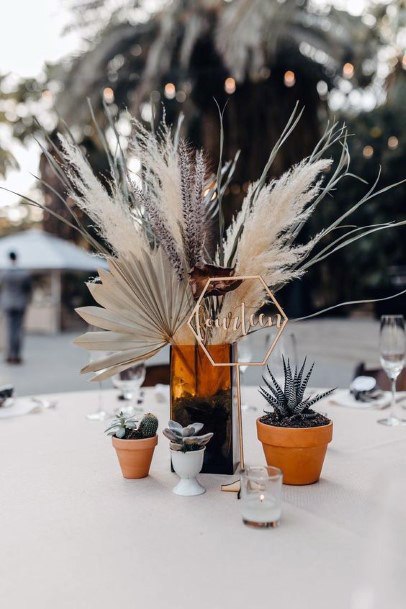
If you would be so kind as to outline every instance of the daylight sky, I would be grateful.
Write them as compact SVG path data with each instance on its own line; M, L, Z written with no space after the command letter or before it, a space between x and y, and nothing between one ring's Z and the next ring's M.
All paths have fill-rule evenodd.
M61 36L61 31L68 21L68 12L64 7L65 3L60 0L12 0L2 7L2 18L0 22L0 73L12 73L24 77L34 77L40 74L44 61L55 61L74 51L80 44L78 34L72 34L68 36ZM37 173L39 155L37 145L33 143L29 147L16 145L14 151L20 165L20 171L14 171L9 173L4 185L9 188L23 193L27 192L33 181L30 172ZM18 200L15 196L2 192L0 196L0 206Z

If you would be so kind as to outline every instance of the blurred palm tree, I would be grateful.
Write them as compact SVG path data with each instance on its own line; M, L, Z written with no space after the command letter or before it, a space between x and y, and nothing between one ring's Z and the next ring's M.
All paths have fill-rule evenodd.
M118 109L128 108L130 112L148 119L152 113L151 102L160 111L159 100L164 102L168 119L172 121L183 111L185 115L184 130L195 145L203 145L216 164L219 141L218 113L214 98L222 108L228 100L224 121L227 134L225 156L232 157L239 148L246 164L237 171L236 179L240 186L247 180L256 178L273 144L291 112L296 99L305 106L304 118L295 135L278 160L274 170L278 173L310 151L319 135L320 111L323 115L328 91L341 79L345 65L354 85L364 86L371 80L374 66L365 75L363 68L365 61L376 57L378 39L374 31L359 19L332 7L316 10L313 3L300 0L271 1L267 0L174 0L158 3L161 8L152 14L146 13L152 2L125 1L112 13L88 50L74 61L63 82L63 87L55 106L68 124L82 127L90 120L86 99L90 99L99 121L103 122L101 96L103 90L105 101ZM92 0L75 4L75 14L80 16L77 25L88 31L96 22L102 25L107 3Z
M14 96L16 105L20 107L24 101L31 111L7 119L16 137L24 141L38 130L32 112L41 100L47 104L47 129L56 128L60 117L73 129L78 138L93 139L94 145L100 148L89 114L88 99L94 109L97 120L102 127L107 124L102 102L108 103L114 115L126 117L126 109L149 122L154 107L156 120L160 119L164 107L169 121L175 121L181 110L185 115L183 130L195 145L204 146L215 164L218 160L218 114L214 98L222 108L229 101L224 119L226 134L225 158L231 158L239 148L246 163L237 169L234 195L248 179L255 179L297 100L305 107L303 120L277 160L273 170L278 173L305 155L313 146L319 135L320 119L324 118L328 90L339 85L344 76L355 86L366 86L374 75L379 38L376 30L355 17L328 4L321 8L306 0L154 0L76 0L72 5L72 21L68 28L79 28L88 42L86 50L74 58L55 65L46 64L42 81L32 79L18 83L8 97Z
M332 259L321 265L314 274L310 273L307 279L319 306L326 306L335 301L377 297L392 294L406 287L406 244L402 236L405 230L397 229L398 231L378 232L336 253ZM371 110L355 113L348 111L344 116L350 133L357 134L348 139L353 173L362 176L371 186L381 171L380 186L384 187L397 182L405 178L404 161L406 154L406 107L404 102L406 91L406 73L400 59L386 81L387 93L386 103ZM384 193L369 205L359 210L354 217L355 225L367 225L405 218L406 183L388 192ZM347 208L362 196L369 186L349 179L336 194L331 203L320 207L318 216L311 219L311 231L316 233L334 218L337 210ZM378 305L379 313L395 313L406 309L406 297Z
M203 146L215 168L218 162L219 140L219 120L217 103L221 109L228 103L224 116L225 139L224 158L229 160L241 149L241 159L225 201L226 221L240 204L247 181L257 179L297 100L304 106L304 117L272 166L272 173L277 175L308 154L319 138L321 121L325 118L328 91L340 83L344 76L356 86L364 86L370 82L374 71L378 40L374 31L359 19L332 7L316 10L311 2L300 0L271 1L267 0L177 0L158 2L126 0L118 4L93 0L74 3L71 27L80 28L84 36L93 39L86 51L73 60L58 82L55 110L85 143L97 168L103 168L103 150L95 128L90 122L89 101L101 128L108 128L104 103L118 121L119 128L129 129L129 112L148 122L153 118L157 123L165 112L167 121L175 123L181 111L184 115L183 134L197 147ZM47 204L60 213L65 213L55 193L44 188ZM49 216L46 221L48 230L56 230L55 221ZM53 189L61 196L60 187L49 174ZM370 65L366 75L363 66L368 59ZM43 162L42 173L47 172Z

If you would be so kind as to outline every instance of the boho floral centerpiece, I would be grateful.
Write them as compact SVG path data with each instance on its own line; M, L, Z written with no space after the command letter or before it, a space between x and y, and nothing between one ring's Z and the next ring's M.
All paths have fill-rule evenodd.
M331 394L335 389L331 389L320 394L306 396L305 393L315 364L305 373L306 358L300 368L292 371L290 361L283 358L284 378L284 383L283 387L279 384L268 367L269 381L264 375L263 379L265 386L260 388L260 392L269 404L271 410L265 410L265 414L257 420L257 430L258 438L262 443L267 464L278 467L283 471L284 484L299 485L311 484L319 480L328 444L332 438L333 422L325 416L316 412L312 408L317 402Z
M273 293L339 249L375 231L386 229L403 222L355 228L348 227L348 216L389 187L377 191L375 182L361 200L355 202L329 226L305 242L298 242L303 227L309 218L350 173L346 129L336 124L329 125L313 152L278 179L268 180L269 170L280 148L301 118L295 110L271 153L261 176L249 186L240 210L229 228L225 227L222 200L239 157L220 166L214 175L203 152L194 150L180 137L181 123L173 130L163 122L154 133L134 120L132 137L125 143L111 123L118 140L114 155L106 144L111 169L107 185L96 177L81 150L70 137L60 136L61 150L58 158L48 153L50 164L66 186L71 223L108 262L108 270L100 270L96 280L87 285L97 305L77 309L83 319L101 330L87 333L75 340L78 345L92 351L110 352L108 356L84 366L82 373L95 373L94 379L102 380L156 354L166 345L171 345L171 418L185 426L194 421L203 423L202 433L215 433L205 453L204 471L232 473L235 465L236 449L233 416L233 370L226 367L213 367L187 324L195 303L205 289L207 278L260 275ZM228 319L243 302L247 311L253 316L268 298L260 283L218 280L205 294L203 306L207 317ZM232 356L232 345L242 337L239 329L214 325L205 328L204 343L217 362L228 362ZM87 213L101 239L97 242L77 219L74 204ZM329 155L333 145L341 145L341 155L335 167ZM136 175L129 170L129 162L135 159L142 170Z

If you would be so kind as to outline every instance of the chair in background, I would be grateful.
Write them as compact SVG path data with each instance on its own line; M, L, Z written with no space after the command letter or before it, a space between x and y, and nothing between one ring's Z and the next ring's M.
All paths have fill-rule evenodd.
M146 366L146 376L142 387L151 387L157 384L161 384L170 385L170 364L157 364L157 365Z

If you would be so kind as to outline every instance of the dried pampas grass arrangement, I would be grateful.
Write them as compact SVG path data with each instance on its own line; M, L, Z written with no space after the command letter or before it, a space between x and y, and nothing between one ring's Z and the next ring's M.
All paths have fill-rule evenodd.
M273 292L302 275L313 265L368 234L406 224L400 221L360 228L346 228L343 224L351 213L394 185L377 190L377 180L364 197L322 231L305 243L298 243L299 233L308 219L345 176L351 176L346 126L329 125L310 156L277 179L268 181L269 170L280 148L294 129L301 116L296 107L272 152L260 178L249 186L240 211L229 228L225 229L222 208L222 197L232 177L238 158L219 166L216 176L210 174L203 151L194 151L180 136L180 123L174 133L164 121L155 133L134 120L133 134L124 155L114 122L108 117L117 139L116 152L113 156L100 130L110 164L110 174L107 188L94 174L86 158L70 136L60 136L61 149L51 151L42 148L52 168L64 185L71 200L89 216L106 247L97 242L80 222L71 206L66 204L72 219L61 219L77 230L108 261L108 270L100 270L98 280L87 285L97 305L76 310L81 317L101 331L87 333L77 339L76 344L89 350L108 352L107 356L86 366L82 371L95 373L94 379L102 380L154 355L167 344L191 344L195 339L186 323L191 314L202 284L211 276L260 275ZM266 295L257 282L247 282L204 300L207 311L223 317L234 313L243 300L248 311L257 312ZM210 343L234 342L240 338L239 332L227 332L213 326L204 338ZM142 173L136 177L128 170L127 155L137 159ZM334 166L329 155L331 148L337 144L341 145L341 156ZM323 247L322 239L338 227L344 231ZM39 203L23 196L29 204L44 207Z

